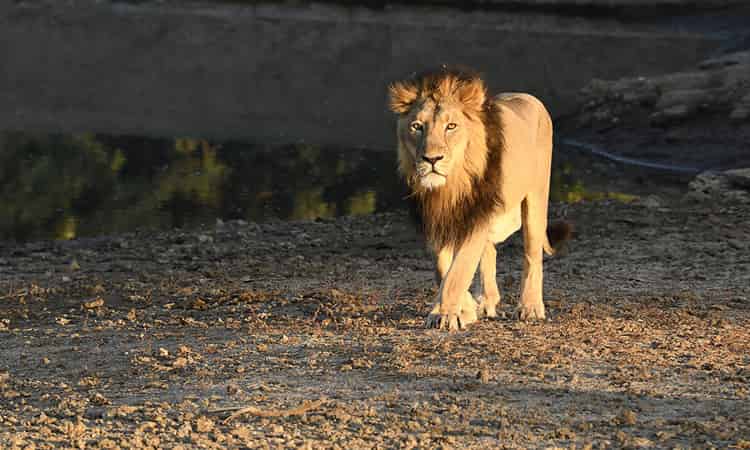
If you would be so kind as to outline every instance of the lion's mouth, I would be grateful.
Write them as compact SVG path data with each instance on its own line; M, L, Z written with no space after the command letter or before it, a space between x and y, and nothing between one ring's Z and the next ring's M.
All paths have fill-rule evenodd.
M420 176L420 183L424 189L425 188L429 190L438 188L446 184L447 177L435 170L432 170Z
M437 175L445 178L447 175L442 173L435 168L433 167L419 167L417 171L420 177L426 177L432 175Z

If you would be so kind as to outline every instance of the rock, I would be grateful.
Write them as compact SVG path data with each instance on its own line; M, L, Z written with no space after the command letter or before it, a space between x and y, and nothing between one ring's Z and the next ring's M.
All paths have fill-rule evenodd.
M581 124L608 127L613 117L625 117L636 121L646 113L652 125L669 127L705 111L722 116L736 122L746 121L750 116L750 51L732 53L709 59L700 64L698 69L647 78L642 77L621 79L612 81L592 80L581 92L582 99Z
M206 433L211 431L214 427L214 423L211 419L201 416L196 421L195 430L199 433Z
M490 379L490 374L488 369L484 368L478 371L477 378L480 382L484 384L489 383Z
M748 120L750 117L750 93L749 93L735 104L734 108L730 114L730 119L736 122L740 122Z
M698 67L705 70L708 69L712 69L741 64L750 64L750 51L745 51L741 52L737 52L724 55L715 58L711 58L704 61Z
M559 428L556 432L556 436L558 439L569 440L574 440L576 437L576 433L570 429L565 427L563 428Z
M628 426L632 426L636 424L637 420L637 416L635 412L628 409L624 409L620 414L618 418L620 422L624 425Z
M105 417L106 409L102 407L91 407L86 409L84 416L85 418L93 420L97 419L101 419Z
M208 305L203 299L197 298L192 302L190 306L192 309L199 310L204 310L208 309Z
M56 323L63 326L68 325L71 321L71 320L63 316L64 317L57 317L55 320Z
M172 367L177 369L186 367L189 363L188 359L184 357L177 357L172 363Z
M654 195L647 195L649 196L639 198L638 203L649 209L657 209L663 207L663 202L658 196Z
M104 306L104 300L100 296L89 301L84 302L82 305L83 308L88 310L100 308L100 307Z
M750 168L745 168L743 169L735 169L726 171L725 174L727 176L729 183L731 187L750 191Z
M745 168L741 169L736 169L723 172L704 172L695 177L689 184L689 192L685 195L688 199L697 201L718 200L739 203L750 203L750 168Z
M746 246L746 243L737 239L728 239L727 242L729 246L737 250L744 250Z
M91 403L97 406L101 406L109 404L111 402L105 396L100 393L94 393L89 400Z
M181 426L178 429L176 435L180 438L185 438L191 435L193 431L190 423L186 422L183 422Z

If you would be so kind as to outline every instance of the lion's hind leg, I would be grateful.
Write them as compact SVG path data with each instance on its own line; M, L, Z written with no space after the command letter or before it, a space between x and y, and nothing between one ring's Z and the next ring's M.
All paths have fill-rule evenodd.
M546 240L546 199L536 198L530 194L522 203L522 211L524 246L523 276L521 286L521 294L518 309L518 315L521 320L537 320L545 319L545 308L543 302L543 269L542 265L543 255L543 247Z
M489 318L494 318L497 316L496 307L500 302L501 298L496 277L496 265L497 251L493 242L488 241L485 248L480 261L480 270L481 292L479 299L479 313Z

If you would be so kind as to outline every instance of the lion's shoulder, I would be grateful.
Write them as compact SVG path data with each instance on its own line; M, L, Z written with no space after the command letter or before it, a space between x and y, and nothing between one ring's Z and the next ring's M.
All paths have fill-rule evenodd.
M515 141L516 137L524 140L530 139L534 142L546 142L552 134L552 121L546 108L540 100L532 95L525 93L501 93L492 98L502 117L503 131L508 141Z
M508 110L528 124L537 123L541 117L548 117L547 111L542 102L537 98L529 94L523 93L501 93L494 97L495 104L502 110Z

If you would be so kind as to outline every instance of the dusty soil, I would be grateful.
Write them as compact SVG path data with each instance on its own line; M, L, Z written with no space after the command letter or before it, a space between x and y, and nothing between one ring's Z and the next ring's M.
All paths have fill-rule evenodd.
M103 448L273 447L326 448L613 448L625 447L696 448L750 448L750 247L750 205L692 203L677 197L653 195L628 204L605 201L553 206L552 215L574 221L578 230L565 255L545 261L548 322L524 324L511 318L518 291L521 245L517 236L503 247L498 276L504 287L504 319L482 321L463 332L449 333L421 328L435 294L432 263L404 213L320 221L256 224L230 221L198 232L139 233L74 241L0 245L0 448L98 447ZM247 414L228 418L241 407L252 407Z

